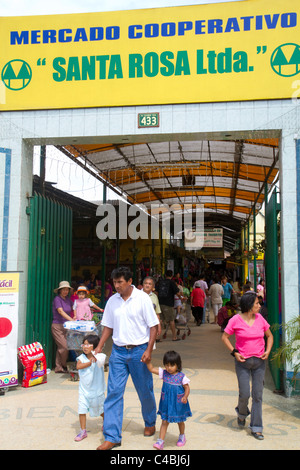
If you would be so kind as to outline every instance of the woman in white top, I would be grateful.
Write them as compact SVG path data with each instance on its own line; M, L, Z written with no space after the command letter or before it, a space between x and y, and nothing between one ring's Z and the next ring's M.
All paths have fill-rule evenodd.
M224 295L224 291L222 285L218 284L217 279L213 279L213 284L211 285L208 293L211 297L211 301L214 317L214 321L213 323L217 324L218 311L222 306L222 295Z

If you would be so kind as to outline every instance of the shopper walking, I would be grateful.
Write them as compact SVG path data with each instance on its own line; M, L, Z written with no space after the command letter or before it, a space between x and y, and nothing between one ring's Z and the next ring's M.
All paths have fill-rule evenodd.
M218 317L218 313L220 309L222 306L222 297L224 293L223 287L219 284L216 278L213 279L213 284L210 286L208 294L210 295L211 299L212 308L214 317L214 321L213 323L217 324Z
M67 338L66 340L67 331L63 325L65 321L73 321L73 305L69 296L71 289L69 282L65 281L61 281L58 288L54 289L54 293L57 294L52 303L52 310L53 318L51 328L52 335L57 347L55 363L55 373L67 372L67 361L69 353L67 345Z
M107 395L104 405L104 414L103 433L106 440L96 450L108 450L121 445L122 431L124 394L127 380L130 373L141 403L142 414L145 425L144 432L145 437L155 434L156 412L156 406L153 388L153 378L147 367L146 363L150 360L157 333L157 326L159 322L149 295L132 285L132 274L128 268L120 267L111 272L116 292L107 302L102 320L103 332L95 353L100 353L107 339L112 335L113 345L109 363L109 373L107 387Z
M99 342L100 338L94 334L88 334L83 339L82 350L82 354L76 359L77 363L76 367L78 371L80 381L79 386L78 411L79 416L80 430L74 440L78 442L87 437L86 424L86 416L88 412L91 417L96 417L103 416L103 406L105 395L104 364L106 358L105 354L94 355L94 351Z
M270 330L270 326L264 318L259 314L260 306L258 298L256 293L249 291L242 296L240 304L241 313L234 316L230 319L223 333L222 340L231 353L235 358L235 365L239 388L239 395L238 404L236 408L238 425L241 427L245 426L246 419L250 412L248 408L248 404L250 396L250 379L252 379L252 402L250 426L252 434L255 438L260 440L264 439L262 432L263 428L262 415L262 400L266 361L271 351L273 343L273 336ZM234 334L236 338L236 343L234 349L229 339L230 335ZM265 349L265 335L267 340Z
M165 437L169 423L177 423L179 430L179 437L176 445L181 448L186 444L185 429L185 422L188 417L192 416L188 399L190 391L189 385L190 381L182 371L182 363L180 355L175 351L169 351L164 354L163 361L164 369L154 367L151 362L147 363L148 369L154 374L158 375L163 381L161 396L158 413L162 419L159 437L153 447L159 450L163 450Z
M174 307L175 303L175 295L180 291L176 284L172 279L173 274L172 270L167 270L166 273L165 278L160 279L156 285L156 290L158 294L159 303L161 308L161 316L162 320L165 324L169 324L172 334L172 341L178 341L179 339L176 334L175 324L176 312Z

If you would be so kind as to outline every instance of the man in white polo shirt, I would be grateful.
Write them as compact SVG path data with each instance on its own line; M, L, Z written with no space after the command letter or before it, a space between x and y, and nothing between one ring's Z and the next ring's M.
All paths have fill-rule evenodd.
M104 327L99 344L94 353L100 353L107 339L112 335L113 345L109 363L109 372L107 388L107 395L104 405L104 417L103 432L105 439L104 443L97 448L97 450L108 450L121 445L123 413L123 401L127 379L130 373L141 403L142 413L145 425L144 436L151 436L155 433L156 411L156 405L154 396L152 375L145 364L150 360L153 347L156 339L158 320L151 301L149 295L132 285L132 274L127 267L120 267L111 272L116 292L107 302L101 323Z

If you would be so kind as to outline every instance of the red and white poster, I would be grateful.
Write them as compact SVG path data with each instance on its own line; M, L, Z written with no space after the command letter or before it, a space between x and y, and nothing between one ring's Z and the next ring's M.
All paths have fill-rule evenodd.
M0 272L0 389L16 385L18 384L17 363L17 344L18 322L19 288L19 273Z

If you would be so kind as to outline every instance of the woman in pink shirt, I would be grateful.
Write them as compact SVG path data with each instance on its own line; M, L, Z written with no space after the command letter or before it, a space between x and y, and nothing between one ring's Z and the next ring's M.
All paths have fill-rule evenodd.
M241 312L230 319L223 333L222 340L235 359L236 372L239 386L239 398L236 410L238 416L237 421L240 427L245 426L246 417L250 414L248 407L248 403L250 396L250 377L252 380L252 403L250 427L252 434L255 438L260 440L264 439L262 432L263 427L262 422L262 400L266 360L270 353L273 343L273 336L270 330L270 326L264 318L259 314L260 306L256 292L248 291L242 296L240 304ZM229 338L234 333L236 340L234 349ZM267 343L265 348L265 335L267 339Z

